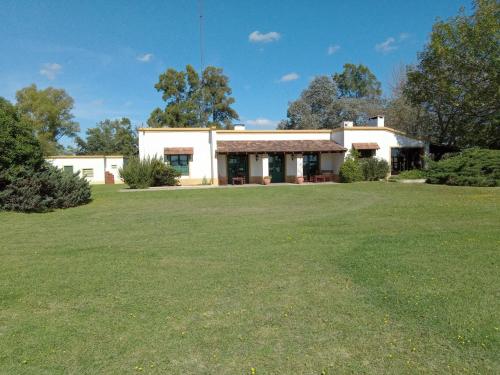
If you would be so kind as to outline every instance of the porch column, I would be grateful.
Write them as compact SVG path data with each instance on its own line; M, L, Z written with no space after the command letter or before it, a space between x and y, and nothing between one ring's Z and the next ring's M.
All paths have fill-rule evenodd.
M287 167L286 165L287 172L287 182L291 183L295 183L299 182L299 179L303 177L303 154L293 154L295 155L287 154Z
M262 173L262 178L266 176L269 176L269 162L268 155L266 154L261 154L259 158L260 165ZM260 182L263 183L263 181Z

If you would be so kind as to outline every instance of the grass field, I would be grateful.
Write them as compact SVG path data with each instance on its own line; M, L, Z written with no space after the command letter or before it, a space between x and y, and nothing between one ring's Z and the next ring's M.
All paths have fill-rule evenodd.
M500 373L500 189L490 188L469 188L389 183L363 183L339 185L294 186L121 193L116 186L95 186L93 203L82 207L43 214L0 213L0 374L191 374L251 374L300 374L343 374Z

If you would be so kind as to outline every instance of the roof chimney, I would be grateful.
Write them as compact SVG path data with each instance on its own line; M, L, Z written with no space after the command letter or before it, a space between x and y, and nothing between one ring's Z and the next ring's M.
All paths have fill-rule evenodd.
M378 115L368 119L368 124L369 126L380 127L384 127L384 116L380 115Z
M240 131L244 131L245 129L245 125L243 124L235 124L234 126L234 130Z
M342 121L341 124L341 128L344 128L353 127L353 121Z

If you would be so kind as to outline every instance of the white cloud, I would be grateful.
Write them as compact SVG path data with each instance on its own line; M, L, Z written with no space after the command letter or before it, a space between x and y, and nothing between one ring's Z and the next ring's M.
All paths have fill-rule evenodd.
M59 64L55 63L45 63L40 70L39 73L44 76L48 79L51 80L55 79L57 75L61 72L62 68L63 67Z
M399 34L399 40L400 42L405 40L409 38L410 36L410 34L408 33L403 32Z
M253 43L267 43L277 41L281 38L281 34L277 32L273 31L266 33L262 33L258 31L255 31L250 34L249 35L249 41Z
M332 55L336 53L340 48L340 46L338 45L330 45L327 50L327 54L330 55Z
M151 53L145 53L145 54L137 56L137 59L138 61L146 63L151 61L152 60L154 55Z
M398 48L395 44L396 40L392 37L388 37L384 42L379 43L375 45L375 49L379 52L386 53L388 53Z
M254 126L271 127L271 126L275 127L278 123L278 121L271 120L266 118L258 118L251 120L247 120L246 123L248 125Z
M297 73L293 72L291 73L285 74L285 75L281 77L279 81L282 82L288 82L296 80L300 78L300 77Z

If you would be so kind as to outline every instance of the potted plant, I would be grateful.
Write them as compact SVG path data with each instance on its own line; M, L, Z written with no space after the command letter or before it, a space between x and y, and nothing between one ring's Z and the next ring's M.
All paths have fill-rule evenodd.
M304 180L304 177L302 176L297 176L296 179L296 183L299 184L303 184Z
M263 179L263 184L265 185L269 185L271 182L271 176L264 176Z

